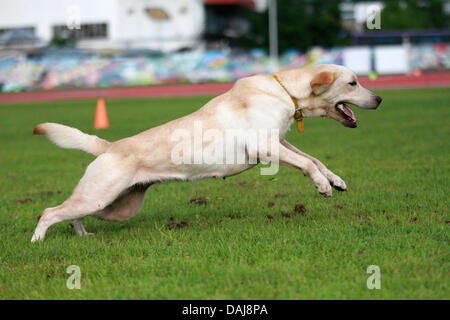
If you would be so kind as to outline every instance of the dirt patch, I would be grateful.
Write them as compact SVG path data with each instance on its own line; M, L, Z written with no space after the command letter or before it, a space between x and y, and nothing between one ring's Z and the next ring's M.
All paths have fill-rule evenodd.
M414 216L411 218L411 222L415 222L419 219L415 216Z
M46 190L42 191L30 193L27 193L29 194L27 195L32 197L37 195L42 196L51 196L57 194L61 194L61 191L59 190L54 191L50 190Z
M197 198L194 198L189 201L190 204L205 205L209 202L208 201L205 197L201 197Z
M167 224L167 228L170 230L174 229L175 228L179 229L182 228L186 227L189 224L185 221L175 221L174 217L172 216L171 215Z
M281 216L286 218L290 218L292 215L291 214L287 212L281 211Z
M306 213L308 211L306 207L302 204L296 204L294 208L294 212L297 213Z
M8 179L9 178L13 178L13 179L17 177L17 174L15 173L10 173L12 172L8 173L7 174Z
M11 199L10 203L19 203L23 204L26 203L31 202L34 200L30 197L25 197L23 198L12 200Z
M244 180L239 180L241 181L235 182L232 184L235 186L243 186L247 184L248 182Z
M338 207L337 208L341 210L345 208L345 206L341 204L340 204L336 206Z
M47 191L42 191L38 193L41 195L54 195L55 193L60 194L61 192L60 190L54 191L49 190Z
M283 194L279 192L278 192L274 194L274 198L283 198L287 196L286 194Z
M267 213L266 218L269 220L273 220L274 218L272 215L268 214Z
M269 208L274 206L276 204L272 201L270 201L269 200L268 205Z
M242 218L241 214L240 214L236 212L232 212L228 214L228 217L231 219L240 219Z

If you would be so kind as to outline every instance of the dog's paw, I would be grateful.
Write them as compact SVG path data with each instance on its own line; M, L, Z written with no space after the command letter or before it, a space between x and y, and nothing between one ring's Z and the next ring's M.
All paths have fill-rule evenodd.
M331 197L332 195L332 188L328 180L324 177L322 178L324 179L320 179L317 181L315 181L315 185L318 191L322 196L327 197Z
M329 189L330 190L327 190L323 192L319 191L320 194L325 197L332 197L332 190L331 185Z
M339 176L332 174L328 176L328 181L329 179L330 183L336 190L341 191L347 191L347 187L345 182L339 177Z
M40 238L36 233L34 234L33 235L31 239L31 243L33 243L37 241L42 240L41 236Z

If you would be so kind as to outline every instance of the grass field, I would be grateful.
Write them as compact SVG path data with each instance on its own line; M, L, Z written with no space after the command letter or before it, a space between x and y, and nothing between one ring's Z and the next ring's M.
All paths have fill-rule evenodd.
M126 222L115 223L100 221L90 217L84 219L85 227L95 236L79 238L67 221L50 228L44 241L32 244L30 240L39 216L45 208L58 205L68 197L93 157L78 151L59 149L43 137L31 135L34 124L47 121L63 123L91 133L96 101L74 101L0 106L0 299L351 299L449 299L449 195L450 89L429 89L377 92L385 99L377 111L355 110L360 128L348 129L331 119L306 119L304 134L291 130L287 137L292 144L322 160L333 171L346 181L350 191L343 193L335 191L332 198L321 198L310 180L294 169L282 168L276 176L261 176L256 168L225 180L204 180L192 183L173 182L157 185L149 189L142 211L138 216ZM191 98L107 100L111 128L95 133L109 141L126 137L194 111L207 101L208 97ZM381 290L369 290L366 285L368 265L378 265L381 270ZM77 264L81 270L81 290L68 290L66 267ZM176 222L188 222L183 228L168 228L170 216ZM190 202L190 198L207 198L206 206ZM296 204L303 204L308 212L293 212Z

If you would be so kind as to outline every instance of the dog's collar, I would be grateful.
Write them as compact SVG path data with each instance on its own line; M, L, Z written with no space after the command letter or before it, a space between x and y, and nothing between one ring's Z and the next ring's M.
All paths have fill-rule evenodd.
M274 74L273 77L280 85L285 91L289 96L293 102L295 106L294 118L297 120L297 127L299 132L304 132L303 117L302 113L302 109L303 108L299 107L297 99L291 95L287 89L280 80L277 75Z

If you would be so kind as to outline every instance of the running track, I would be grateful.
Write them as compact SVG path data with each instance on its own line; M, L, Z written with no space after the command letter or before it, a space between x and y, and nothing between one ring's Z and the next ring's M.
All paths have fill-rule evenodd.
M207 83L203 84L162 85L142 87L128 87L97 89L83 89L44 91L13 93L6 93L0 94L0 104L9 104L16 103L84 99L111 98L158 97L189 96L208 95L217 95L226 91L232 87L233 83ZM388 89L411 88L450 87L450 72L442 73L424 74L420 76L409 76L405 75L389 76L382 76L374 81L370 80L366 77L359 77L360 83L364 86L371 89Z

